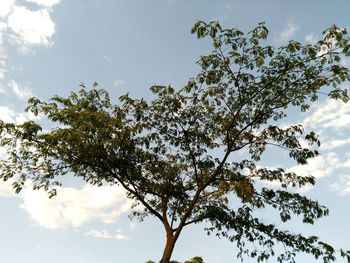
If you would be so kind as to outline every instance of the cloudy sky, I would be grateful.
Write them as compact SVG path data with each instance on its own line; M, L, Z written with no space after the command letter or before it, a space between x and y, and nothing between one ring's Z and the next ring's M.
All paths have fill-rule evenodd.
M296 1L278 0L213 1L205 0L0 0L0 120L19 123L34 117L23 112L27 99L33 95L45 99L57 94L64 96L73 90L78 91L81 81L89 85L96 81L116 98L127 91L134 97L149 97L148 88L153 84L171 84L175 87L182 87L188 78L195 75L198 70L195 62L199 56L210 51L210 43L196 38L189 33L196 19L208 21L218 20L226 27L238 27L247 31L265 20L270 30L270 43L280 45L292 38L302 42L313 42L321 37L321 32L333 24L349 28L350 0L327 1L323 0ZM98 188L82 184L74 179L68 179L67 184L58 191L58 196L50 201L44 193L31 191L29 186L19 195L14 195L8 184L0 182L0 242L1 262L8 263L87 263L144 262L149 259L160 259L164 238L161 226L151 218L141 223L128 220L130 205L121 188L105 186ZM280 165L298 172L312 174L319 179L317 185L303 190L308 195L326 205L330 208L330 216L321 220L311 227L299 225L298 221L289 225L295 230L318 235L335 246L350 249L350 208L350 104L321 100L307 114L291 113L291 122L303 123L307 130L317 130L323 143L320 150L322 155L310 161L308 165L300 167L285 163L271 154L266 161L266 165ZM234 244L207 236L199 225L185 231L176 248L174 257L183 260L198 255L203 256L207 263L236 262ZM300 256L297 262L312 262L309 257Z

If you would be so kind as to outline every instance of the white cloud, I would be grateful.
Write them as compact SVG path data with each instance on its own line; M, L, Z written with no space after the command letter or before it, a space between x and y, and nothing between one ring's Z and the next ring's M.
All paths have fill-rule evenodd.
M0 17L6 17L10 12L15 3L16 0L1 0L0 3Z
M345 160L343 161L342 162L340 166L340 167L345 168L350 168L350 152L349 152L345 154Z
M0 181L0 197L12 197L16 196L16 195L12 187L13 180L10 179L6 181L3 181L1 178ZM6 153L2 152L1 153L1 148L0 150L0 159Z
M113 236L105 230L95 230L93 229L89 231L86 234L86 235L95 237L100 238L112 238Z
M33 114L29 112L20 113L16 112L12 109L10 107L4 106L0 106L0 120L1 120L8 123L12 123L21 124L29 120L40 119L40 116L36 116Z
M15 6L13 10L8 19L8 26L14 33L14 38L17 43L21 44L24 48L28 48L28 46L35 45L47 46L51 43L52 37L55 31L55 25L51 18L48 9L41 9L34 11L30 10L25 7L21 6Z
M0 106L0 120L1 120L8 123L10 122L14 122L14 120L15 112L13 110L6 106Z
M350 168L350 159L342 163L341 167L348 168Z
M122 240L126 238L126 236L122 234L118 233L120 234L116 234L115 237L115 239L120 240Z
M312 33L311 34L305 35L305 41L311 44L315 44L316 43L318 39L316 35Z
M350 195L350 175L340 175L339 177L339 181L330 185L331 190L336 191L339 195L343 196Z
M116 87L120 87L120 86L124 85L124 81L122 80L116 80L115 79L114 84Z
M50 14L53 6L58 4L61 0L27 0L27 2L38 4L37 10L32 10L27 8L23 2L21 5L14 0L0 0L0 79L4 78L6 71L7 49L5 48L5 44L18 44L18 50L25 54L31 52L33 46L49 46L52 42L52 38L55 32L55 25L51 18ZM3 91L1 88L0 93Z
M346 138L348 139L329 139L322 143L320 148L323 150L329 150L337 148L350 144L350 138Z
M4 33L7 27L7 26L4 22L3 24L0 20L0 79L4 78L4 75L6 71L5 65L6 67L6 62L7 56L5 48L3 47L4 41ZM1 11L1 7L0 5L0 9Z
M131 222L130 221L129 226L130 231L134 231L137 227L137 225L133 222Z
M59 4L61 0L27 0L27 2L35 3L35 4L45 7L49 8L54 6L55 5Z
M106 61L110 63L112 62L112 60L109 56L105 55L102 55L102 58Z
M327 99L327 100L316 104L312 107L310 112L303 121L303 126L308 130L314 130L320 134L321 145L320 149L325 153L322 155L310 160L308 165L302 166L296 166L290 169L300 174L309 174L318 178L328 176L334 174L338 174L342 169L350 167L350 153L346 154L339 152L334 152L338 150L346 150L350 143L350 139L348 137L350 121L350 104L344 103L340 100ZM346 182L343 175L339 181L331 185L331 189L336 190L343 195L346 194L350 194L350 182Z
M323 131L323 130L328 129L332 129L336 131L340 131L340 130L348 128L350 124L350 103L344 103L339 100L328 99L326 102L318 104L309 115L305 118L303 122L304 126Z
M308 164L304 165L297 165L287 169L288 172L294 172L299 175L311 175L317 178L325 177L331 175L334 170L341 167L341 162L340 162L337 154L333 152L331 152L325 155L321 155L314 158L308 160Z
M300 26L296 24L294 19L289 19L287 22L286 26L279 35L278 38L278 40L282 41L286 41L290 40L290 38L294 36L295 33L299 30Z
M125 195L125 191L120 187L116 186L104 186L100 187L87 185L81 189L71 188L60 188L56 197L49 199L47 193L39 190L35 191L31 189L31 183L27 184L20 194L16 195L12 187L13 178L5 182L0 179L0 197L17 197L22 198L23 202L21 206L29 215L31 219L41 226L51 229L55 229L78 228L85 223L90 222L95 220L99 220L107 224L113 223L120 215L128 211L131 206L131 200L127 199ZM111 238L121 240L127 238L120 229L116 229L113 234L105 230L98 230L92 229L85 234L99 238Z
M78 228L85 223L96 220L100 220L105 223L111 223L115 222L116 218L130 209L131 205L131 201L126 198L124 190L120 187L103 186L101 187L86 185L82 189L68 188L59 188L57 196L51 199L47 198L47 193L40 191L33 191L26 188L22 195L24 202L21 206L30 216L30 218L40 225L52 229Z
M14 94L20 99L24 99L26 100L33 96L33 94L30 88L26 86L22 85L20 85L16 82L13 80L12 79L9 83L9 86Z
M113 238L118 240L122 240L126 238L127 237L119 232L122 232L118 229L115 234L111 233L106 230L98 230L92 229L86 233L86 235L91 236L98 238L103 238L108 239Z

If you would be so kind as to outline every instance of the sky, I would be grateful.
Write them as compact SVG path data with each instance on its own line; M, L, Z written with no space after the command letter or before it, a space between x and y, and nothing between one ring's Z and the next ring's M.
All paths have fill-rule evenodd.
M313 43L322 36L322 31L333 24L349 28L350 0L327 1L323 0L255 0L233 1L223 0L0 0L0 119L7 122L21 123L35 117L24 112L27 99L33 96L46 100L54 95L66 96L71 91L78 91L80 82L90 86L96 81L100 87L108 90L113 100L117 101L118 96L128 92L134 97L151 98L149 87L154 84L171 85L176 88L182 88L189 78L195 76L199 69L196 63L198 57L211 52L211 43L206 40L199 40L189 32L196 19L207 21L219 20L223 27L237 27L245 31L252 29L261 21L265 21L270 30L269 42L277 47L292 39L305 43ZM154 219L150 218L141 223L128 218L131 204L120 187L105 186L99 187L84 185L75 178L68 178L65 185L58 190L58 195L50 200L45 193L31 190L30 184L18 195L14 194L9 183L0 182L0 261L6 263L122 263L127 262L136 263L159 259L164 245L163 227ZM330 208L330 215L311 226L302 225L298 219L287 225L297 232L319 235L323 239L338 248L350 249L350 208L350 105L335 101L320 100L307 113L291 112L289 122L302 123L306 130L314 130L319 133L322 144L320 149L321 155L304 166L296 166L272 151L264 161L266 165L281 165L288 170L315 175L317 179L316 186L302 189L302 193L319 201ZM184 260L200 254L207 263L220 263L237 262L235 245L205 233L201 224L185 230L174 251L174 259ZM302 255L297 258L297 263L316 262L312 258ZM5 156L1 148L0 156ZM341 258L336 262L346 262Z

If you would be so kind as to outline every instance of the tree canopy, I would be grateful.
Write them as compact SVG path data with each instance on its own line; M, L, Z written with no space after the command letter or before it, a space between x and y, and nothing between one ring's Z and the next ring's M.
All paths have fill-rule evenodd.
M92 89L83 88L78 92L73 92L67 97L54 96L46 102L32 97L28 103L27 111L46 117L54 127L50 129L43 129L37 121L29 121L19 124L0 122L0 146L7 148L7 157L0 161L0 176L4 181L12 177L14 190L19 193L27 180L31 181L34 189L45 189L51 197L55 195L60 176L72 174L93 185L114 184L122 186L134 203L133 215L141 220L150 215L158 219L164 227L166 242L160 263L169 263L176 242L183 229L193 224L206 222L206 231L226 238L238 246L238 257L249 256L260 262L275 256L279 262L293 262L296 255L301 252L308 253L327 262L335 260L335 249L315 236L306 236L283 229L273 223L267 223L254 211L267 207L277 211L282 222L287 222L295 215L301 218L303 223L312 224L318 219L328 214L329 209L292 189L315 183L314 176L305 174L301 175L278 168L263 167L258 162L265 151L274 147L287 151L291 159L302 165L319 154L317 148L320 144L317 134L312 131L306 133L301 125L280 126L281 121L287 117L289 109L305 111L322 95L348 102L347 90L341 84L350 79L349 69L341 63L342 57L350 55L350 42L346 30L333 26L324 32L324 38L314 44L303 44L292 40L280 47L266 45L268 30L263 22L246 34L235 28L222 29L218 22L206 23L198 20L191 31L199 37L211 39L214 49L210 54L200 57L198 64L202 70L182 88L177 90L170 86L155 85L150 89L154 95L154 100L134 99L127 94L120 97L117 104L112 103L107 91L96 86ZM263 182L274 182L280 187L274 187ZM282 252L275 247L279 244L284 248Z

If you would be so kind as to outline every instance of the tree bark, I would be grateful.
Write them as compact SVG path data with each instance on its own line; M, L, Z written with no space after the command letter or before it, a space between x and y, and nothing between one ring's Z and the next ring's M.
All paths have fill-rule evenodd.
M165 247L163 252L162 259L161 258L160 263L169 263L171 258L172 253L175 245L175 240L173 235L171 235L167 234L167 239Z

